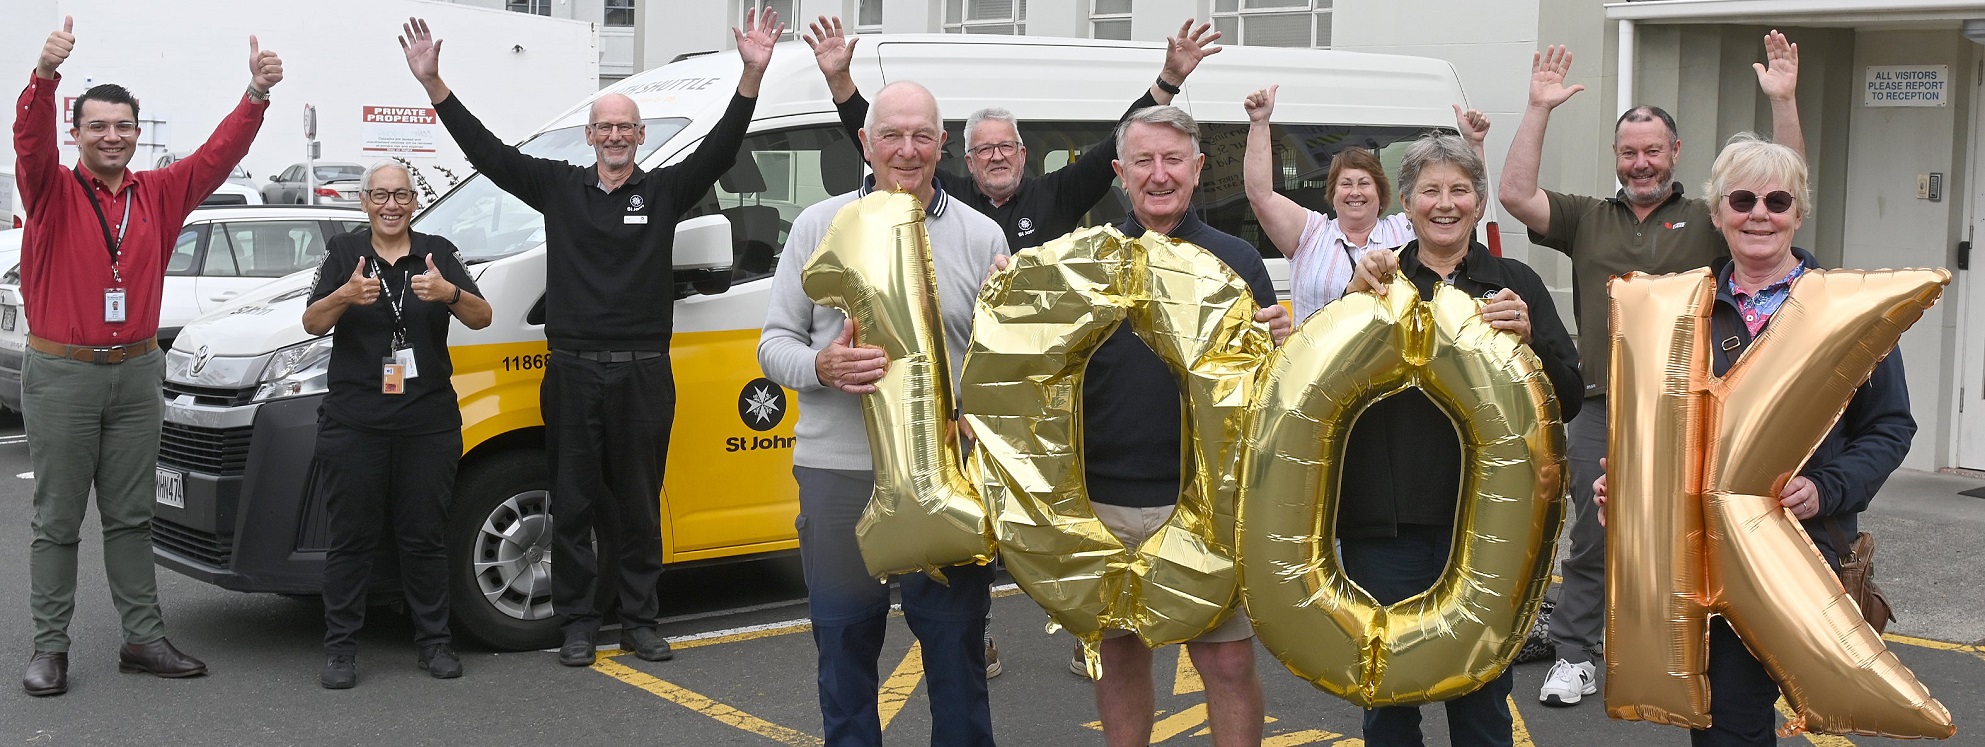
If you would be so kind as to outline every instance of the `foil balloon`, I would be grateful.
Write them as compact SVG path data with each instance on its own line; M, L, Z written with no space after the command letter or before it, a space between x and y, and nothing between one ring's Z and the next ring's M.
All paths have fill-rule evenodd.
M971 395L962 414L979 439L973 453L1002 560L1018 584L1060 625L1086 644L1092 674L1100 673L1094 647L1107 627L1132 631L1149 646L1188 640L1216 627L1233 612L1239 593L1232 548L1242 418L1258 365L1273 346L1266 326L1252 321L1258 307L1249 288L1218 257L1194 245L1152 233L1132 241L1108 226L1080 230L1014 256L1009 270L995 275L982 291L961 381ZM1126 547L1094 516L1083 484L1081 414L1083 372L1092 353L1122 323L1127 323L1179 378L1185 409L1182 463L1190 465L1177 506L1166 525L1138 547Z
M1264 646L1294 674L1363 708L1415 705L1460 697L1499 677L1522 645L1545 593L1564 512L1565 443L1557 402L1540 361L1516 335L1497 331L1480 317L1480 301L1443 283L1425 303L1409 281L1395 277L1385 296L1352 293L1314 313L1265 364L1258 398L1249 408L1239 519L1239 567L1249 615ZM1334 527L1348 437L1366 406L1408 387L1418 387L1455 419L1465 460L1453 558L1431 590L1389 606L1380 605L1344 573L1335 548Z
M1956 732L1950 715L1869 627L1797 520L1776 499L1842 414L1857 388L1938 296L1950 277L1946 270L1809 271L1798 280L1764 332L1722 378L1712 375L1709 320L1716 288L1708 269L1657 277L1636 273L1611 281L1612 365L1609 402L1607 707L1609 716L1699 728L1710 725L1707 618L1720 613L1779 684L1791 711L1781 737L1806 732L1946 739Z
M908 193L876 191L840 209L802 275L802 288L816 303L841 309L857 324L857 345L883 349L889 362L875 392L862 398L867 433L874 462L875 488L855 531L867 571L876 577L921 570L941 580L943 566L990 562L993 552L986 530L983 504L961 469L960 450L948 426L954 398L932 257L925 228L923 204Z

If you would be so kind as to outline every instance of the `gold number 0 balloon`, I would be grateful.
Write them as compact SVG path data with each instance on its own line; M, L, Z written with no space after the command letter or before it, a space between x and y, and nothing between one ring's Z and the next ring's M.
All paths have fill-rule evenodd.
M857 322L857 344L882 348L889 362L875 393L861 398L874 466L875 489L855 532L867 571L877 577L920 570L942 580L941 567L990 561L993 551L986 537L983 505L961 471L957 444L946 437L947 422L953 409L950 376L933 266L920 201L905 192L875 192L841 208L802 274L802 288L816 303L841 309Z
M1776 498L1845 410L1857 387L1939 295L1950 274L1946 270L1810 271L1798 280L1768 328L1721 379L1710 374L1710 315L1716 288L1708 269L1657 277L1635 273L1609 282L1613 336L1610 396L1608 547L1607 711L1612 717L1702 728L1709 725L1707 622L1709 612L1721 613L1779 684L1793 712L1781 736L1810 732L1946 739L1956 731L1949 713L1895 657L1866 623L1802 528Z
M1196 246L1150 233L1133 241L1109 227L1085 229L1015 255L1008 271L995 276L982 291L962 378L969 397L963 417L980 439L973 453L1003 562L1018 584L1060 624L1089 646L1092 673L1098 671L1093 648L1105 627L1131 630L1150 646L1191 639L1223 622L1238 596L1231 546L1241 420L1258 364L1272 346L1266 327L1252 321L1257 307L1249 288L1215 256ZM1184 461L1194 467L1168 523L1139 547L1125 548L1092 513L1083 482L1080 418L1083 370L1096 347L1126 321L1179 378L1186 401Z
M1557 402L1537 357L1512 334L1498 333L1479 317L1479 301L1447 285L1438 286L1432 302L1422 304L1412 283L1395 278L1384 297L1357 293L1332 303L1306 321L1266 365L1257 401L1250 406L1239 517L1240 571L1249 613L1264 646L1298 676L1362 707L1423 704L1465 695L1500 675L1518 651L1543 596L1563 515L1564 443ZM1465 462L1456 543L1448 568L1428 592L1384 607L1344 575L1332 542L1346 442L1357 417L1369 404L1409 386L1418 386L1457 420Z

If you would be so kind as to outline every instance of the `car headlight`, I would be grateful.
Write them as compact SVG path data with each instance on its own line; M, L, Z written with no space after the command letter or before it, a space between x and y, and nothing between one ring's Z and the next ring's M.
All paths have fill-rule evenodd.
M257 382L258 386L252 401L263 401L321 393L327 390L328 365L331 357L332 341L328 336L280 349L272 354Z

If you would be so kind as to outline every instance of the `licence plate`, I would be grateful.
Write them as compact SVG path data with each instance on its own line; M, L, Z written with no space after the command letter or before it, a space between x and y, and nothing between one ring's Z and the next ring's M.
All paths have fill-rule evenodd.
M16 328L17 322L18 308L13 305L0 305L0 330L8 331L12 331Z
M179 508L184 508L183 483L183 475L178 471L156 466L156 487L155 492L156 502L163 505Z

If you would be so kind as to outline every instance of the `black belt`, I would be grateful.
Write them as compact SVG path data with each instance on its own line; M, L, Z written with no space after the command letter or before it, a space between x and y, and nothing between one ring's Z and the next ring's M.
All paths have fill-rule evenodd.
M568 350L560 349L552 352L570 355L583 359L606 363L618 363L652 359L662 357L664 353L657 351L614 351Z

